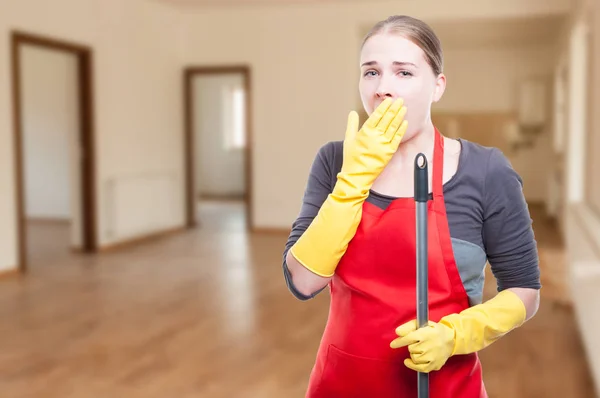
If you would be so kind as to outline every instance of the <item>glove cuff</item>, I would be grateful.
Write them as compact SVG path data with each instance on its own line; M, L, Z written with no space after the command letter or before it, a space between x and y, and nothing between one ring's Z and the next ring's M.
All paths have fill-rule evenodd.
M479 351L488 346L512 330L521 326L526 321L526 308L521 299L513 292L509 290L505 290L486 302L467 309L458 314L451 314L441 319L439 322L455 330L455 341L453 355L467 354Z

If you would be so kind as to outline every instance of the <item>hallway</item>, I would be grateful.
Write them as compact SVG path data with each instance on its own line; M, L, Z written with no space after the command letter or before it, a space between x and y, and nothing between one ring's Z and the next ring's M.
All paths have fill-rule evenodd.
M40 251L31 256L37 260L26 278L0 280L0 340L4 343L0 354L0 390L5 398L43 397L50 398L118 397L297 398L302 398L327 314L328 294L322 294L313 301L299 302L288 293L281 272L281 255L287 234L247 234L244 229L242 205L229 203L200 207L201 225L198 229L123 250L105 253L95 258L69 254L46 264L38 262L46 255ZM543 287L541 310L531 322L481 353L487 387L491 398L564 398L593 398L591 381L569 303L561 299L565 288L560 264L548 255L562 255L561 244L551 223L544 221L541 210L533 207L532 212L542 260ZM31 227L42 251L64 242L62 226ZM488 295L494 292L494 281L489 277L485 288Z

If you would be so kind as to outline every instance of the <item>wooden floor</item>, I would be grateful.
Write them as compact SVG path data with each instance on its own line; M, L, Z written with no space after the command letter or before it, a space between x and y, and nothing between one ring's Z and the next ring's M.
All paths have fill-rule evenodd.
M324 293L311 302L298 302L287 291L281 273L281 252L287 236L278 234L250 235L245 234L242 206L229 203L220 206L205 205L201 209L202 228L125 250L92 257L70 254L67 248L68 231L65 225L30 225L29 232L32 263L30 273L24 278L0 280L0 396L4 398L44 397L161 398L213 397L218 398L299 398L303 396L328 309L328 296ZM543 299L539 314L526 325L481 353L486 384L491 398L593 398L592 385L564 286L561 245L551 224L544 222L538 211L534 216L544 277ZM487 294L494 294L493 281L488 277Z

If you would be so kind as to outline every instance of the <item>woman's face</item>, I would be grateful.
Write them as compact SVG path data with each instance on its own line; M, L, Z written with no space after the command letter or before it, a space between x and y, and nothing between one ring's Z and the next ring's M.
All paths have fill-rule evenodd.
M430 119L430 108L432 103L440 99L445 87L445 79L443 75L435 76L425 57L423 50L411 41L398 35L388 34L379 34L371 37L364 45L360 55L361 74L359 89L362 102L366 112L370 115L376 107L388 97L394 98L402 98L407 108L407 113L405 118L408 122L408 128L403 140L408 140L421 130Z

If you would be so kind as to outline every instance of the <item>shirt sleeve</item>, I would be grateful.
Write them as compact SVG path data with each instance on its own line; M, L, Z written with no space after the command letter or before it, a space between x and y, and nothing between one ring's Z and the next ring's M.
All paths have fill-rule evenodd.
M483 240L492 272L497 280L498 291L516 287L541 289L538 251L528 206L523 193L523 181L500 150L494 149L491 153L489 160L484 189L484 207Z
M283 270L286 283L291 293L297 298L301 300L307 300L317 295L322 289L309 296L306 296L299 292L293 285L290 273L285 260L288 252L300 237L304 233L318 213L322 205L333 189L333 180L331 166L334 155L334 142L329 142L320 148L311 166L307 183L305 189L299 214L293 223L292 228L285 246L283 257Z

